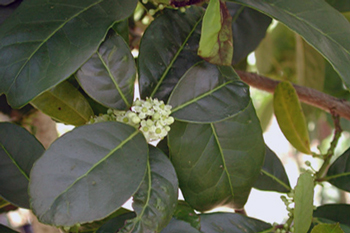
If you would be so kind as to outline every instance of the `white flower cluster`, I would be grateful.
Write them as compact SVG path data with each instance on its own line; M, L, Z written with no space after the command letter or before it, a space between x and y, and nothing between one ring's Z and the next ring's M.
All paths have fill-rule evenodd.
M170 116L172 106L164 104L164 102L157 99L148 98L145 100L141 100L137 99L132 105L131 110L126 111L122 111L114 110L109 109L105 115L97 116L91 119L88 123L94 123L106 121L116 121L125 123L135 127L142 131L147 141L150 142L162 139L167 135L170 130L170 125L174 122L174 118Z

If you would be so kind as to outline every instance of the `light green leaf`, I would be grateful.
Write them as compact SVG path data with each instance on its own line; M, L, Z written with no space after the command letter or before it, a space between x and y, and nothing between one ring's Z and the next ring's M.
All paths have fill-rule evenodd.
M0 27L0 93L5 93L11 106L16 108L24 105L38 95L51 88L71 76L98 48L105 36L108 29L116 22L128 17L136 7L137 0L77 0L65 1L61 0L49 2L44 0L23 1L20 6Z
M140 187L133 197L133 208L137 215L137 218L127 221L125 226L117 232L124 233L131 233L158 232L166 226L170 221L175 210L177 202L178 192L178 182L174 168L169 160L159 149L150 146L149 151L149 160L148 167L145 178Z
M248 86L240 80L238 76L235 72L232 67L222 66L218 66L205 62L200 62L192 67L180 80L170 96L168 104L172 106L172 115L175 119L186 122L205 123L215 122L229 118L244 110L250 102L249 91Z
M175 121L168 136L171 162L172 161L177 173L179 181L179 185L186 200L194 209L201 211L209 210L219 206L227 206L233 208L242 208L247 200L251 189L260 172L263 163L265 152L265 145L262 136L261 129L252 104L250 104L244 111L229 119L213 124L194 124Z
M107 36L105 41L101 45L97 52L78 70L76 77L84 91L98 102L110 108L125 110L130 108L133 100L134 90L134 84L136 77L136 66L132 55L128 46L125 42L122 37L111 31Z
M220 0L210 0L207 8L203 18L201 38L199 44L198 55L207 61L213 64L220 65L231 65L233 54L233 45L232 28L231 26L232 22L232 18L228 11L225 3Z
M291 83L283 81L277 85L274 95L274 110L277 120L282 132L290 143L297 149L301 152L307 154L311 154L310 147L309 137L305 118L303 114L299 100L295 90Z
M29 209L30 207L29 203L28 186L29 184L30 172L34 163L44 152L44 148L36 138L25 129L17 125L5 122L1 123L0 124L0 196L14 205L20 207Z
M339 224L340 223L335 223L337 224L320 224L313 228L311 232L312 233L344 233L344 232L341 228Z
M294 215L294 224L295 232L304 233L308 232L310 226L312 222L313 212L313 206L314 184L314 179L310 173L306 172L301 174L299 178L296 186L294 192L294 200L295 204Z
M350 26L348 21L336 10L324 1L314 0L310 0L306 1L302 0L285 1L273 0L228 0L230 1L240 3L258 10L278 20L299 34L310 44L324 56L332 65L342 78L346 86L350 89Z
M45 92L39 96L34 99L31 104L44 113L56 120L63 123L77 126L86 124L94 113L88 102L80 92L71 84L67 81L65 81L50 90Z
M41 222L58 226L72 226L78 223L84 223L102 219L109 215L118 209L136 192L144 177L147 165L148 151L147 144L142 134L134 127L117 122L104 122L95 124L78 127L56 140L39 160L35 164L31 173L30 187L31 205L34 212Z

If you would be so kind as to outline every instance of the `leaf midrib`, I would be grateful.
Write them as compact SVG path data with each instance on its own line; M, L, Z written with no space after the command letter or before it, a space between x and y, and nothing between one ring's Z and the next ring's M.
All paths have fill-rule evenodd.
M54 34L60 30L62 28L70 21L78 16L90 8L96 5L97 5L103 1L105 0L98 0L98 1L92 4L78 12L71 17L69 18L66 21L62 21L65 23L63 23L43 40L38 46L26 60L26 62L22 65L20 69L14 78L12 83L9 87L7 91L7 93L8 93L14 84L24 68L28 63L31 59L37 52L50 38L54 36Z
M112 150L104 157L92 166L89 170L79 177L70 185L55 198L54 199L50 205L50 207L54 204L56 200L68 191L79 181L85 177L94 169L99 165L106 160L116 151L122 147L140 132L138 130L134 130L136 131L129 136L129 137L124 140L116 147ZM39 219L43 219L41 218L46 215L46 213L50 211L51 209L52 208L48 208L39 218Z
M268 172L262 169L261 168L261 172L265 174L267 176L274 180L285 188L289 191L292 189L286 184L275 176Z
M27 180L29 181L29 177L25 172L16 161L11 155L9 152L1 142L0 145L1 147L8 156L12 162L18 169Z

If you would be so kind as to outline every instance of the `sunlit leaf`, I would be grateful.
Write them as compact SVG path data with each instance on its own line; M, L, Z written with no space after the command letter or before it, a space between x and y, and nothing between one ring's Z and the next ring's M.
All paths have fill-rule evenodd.
M44 148L33 135L23 128L14 124L8 123L0 123L0 196L15 205L24 208L30 208L29 201L28 188L30 172L34 163L44 152Z
M249 91L247 85L242 82L234 71L232 67L223 66L219 67L206 62L200 62L191 68L178 83L171 95L168 103L173 107L172 112L173 117L181 121L206 123L219 121L229 118L245 109L250 102Z
M350 29L349 22L336 10L324 1L310 1L298 0L290 1L268 0L228 0L247 6L251 7L264 13L278 20L299 34L310 44L317 50L331 63L335 70L339 73L347 87L350 88L350 69L348 68L350 65Z
M43 223L59 226L70 226L80 223L84 223L102 219L114 212L135 193L142 181L146 170L148 153L147 144L142 134L136 128L117 122L105 122L78 127L72 131L65 134L53 143L40 159L35 164L31 173L30 187L31 205L34 212Z
M207 61L213 64L220 65L231 65L233 55L233 51L232 22L232 18L228 11L225 3L220 0L210 0L204 16L203 18L201 34L201 38L199 42L198 55Z
M159 149L150 146L149 151L149 159L148 168L144 180L133 197L133 208L137 214L136 218L126 222L126 224L119 232L123 233L132 232L138 233L149 232L158 232L166 226L170 221L175 210L178 194L178 182L174 168L169 160Z
M282 82L277 85L274 94L274 110L277 120L282 132L288 140L295 148L304 153L309 154L311 153L310 149L310 145L308 131L305 118L302 111L300 103L298 97L294 88L290 82Z
M122 110L130 108L133 100L134 88L134 84L136 76L136 68L133 56L132 56L129 48L121 36L111 32L95 54L80 68L76 75L78 81L87 94L100 103L110 108L118 109Z
M344 233L344 232L339 225L339 223L335 224L320 224L316 226L312 229L311 233Z
M339 157L333 162L329 168L329 169L325 178L328 182L341 189L350 192L350 148L349 148Z
M96 50L104 38L107 30L116 22L128 17L136 7L137 0L86 0L82 1L74 0L67 2L58 1L50 2L43 0L32 0L23 2L17 10L0 27L0 83L0 93L5 93L11 106L16 108L24 105L35 97L71 76Z
M63 123L77 126L81 125L86 124L89 120L94 114L88 102L84 97L73 85L66 81L64 81L50 90L45 92L34 99L31 103L35 107L51 117L56 120Z
M261 190L272 191L282 192L286 193L291 191L289 180L283 165L279 158L277 156L270 148L266 146L265 158L264 163L260 175L256 181L253 187Z
M265 145L262 137L262 133L253 106L250 104L243 112L233 117L221 122L213 124L196 124L177 122L174 123L168 137L170 152L170 156L178 176L179 184L186 201L194 208L201 211L209 210L218 206L226 206L234 208L242 208L246 201L253 185L262 167L265 153Z
M310 226L312 221L313 213L313 206L314 184L314 180L311 174L307 172L301 174L299 178L296 186L294 190L294 200L295 204L294 215L294 226L295 232L304 233L308 232Z

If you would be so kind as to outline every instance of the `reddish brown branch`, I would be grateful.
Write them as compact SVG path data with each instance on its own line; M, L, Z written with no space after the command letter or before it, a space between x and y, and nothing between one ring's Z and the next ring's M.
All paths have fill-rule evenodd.
M311 88L309 88L293 84L294 87L299 97L300 101L305 103L319 108L328 112L332 112L350 121L350 103L346 101L329 95ZM253 73L246 72L242 71L236 71L242 80L249 85L258 89L273 93L275 88L280 81L273 80L269 78Z

